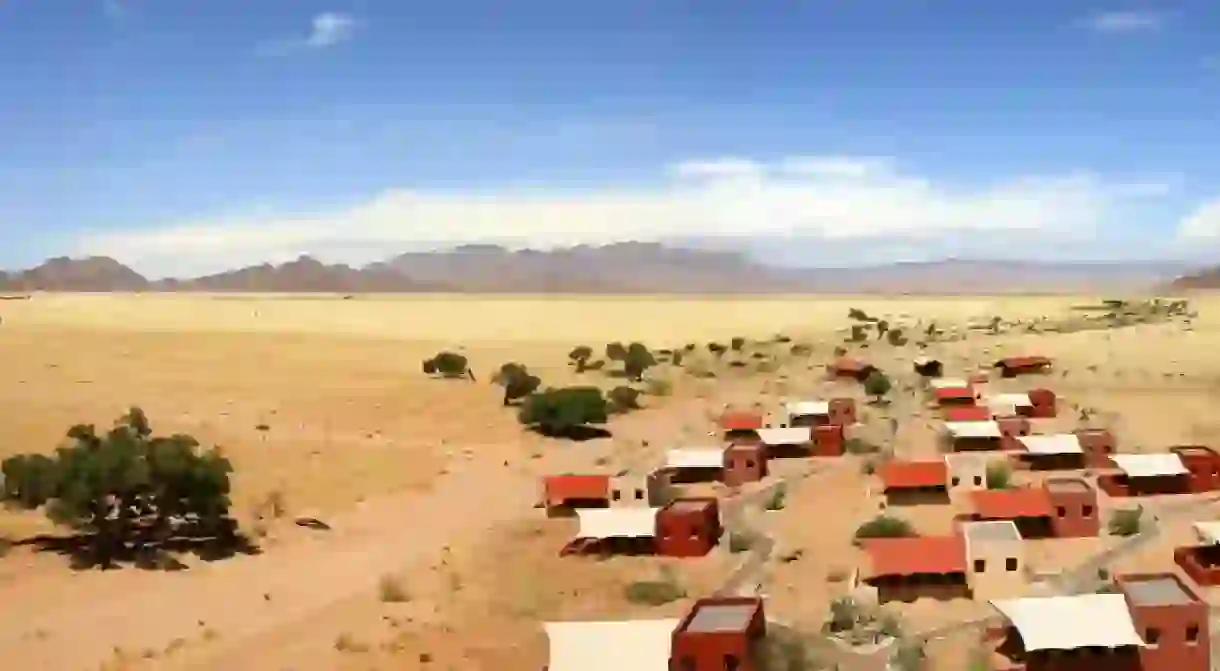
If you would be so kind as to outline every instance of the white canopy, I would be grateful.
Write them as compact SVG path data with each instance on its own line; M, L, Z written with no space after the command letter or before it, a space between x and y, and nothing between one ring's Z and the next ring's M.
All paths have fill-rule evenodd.
M628 538L655 537L655 520L659 508L640 507L631 508L578 509L579 530L575 538L601 539L621 537Z
M1152 477L1187 474L1189 472L1177 454L1173 453L1159 453L1155 454L1117 454L1110 456L1121 471L1130 477Z
M786 403L785 410L789 418L802 416L821 415L828 415L830 411L829 408L829 402L823 401L808 400Z
M719 447L702 447L698 448L680 448L668 450L666 466L670 468L712 468L723 467L724 449Z
M1029 453L1041 455L1077 454L1084 453L1077 436L1073 434L1055 434L1053 435L1035 435L1018 437L1018 439Z
M1216 521L1210 521L1206 522L1197 522L1193 525L1196 533L1200 541L1205 544L1214 545L1220 544L1220 522Z
M796 445L811 442L812 434L810 427L790 427L788 428L771 428L761 429L756 432L763 443L770 446L777 445Z
M992 605L1018 629L1026 651L1047 650L1064 650L1092 647L1114 648L1124 646L1144 646L1143 642L1135 628L1123 594L1087 594L1072 596L1036 597L991 601Z
M672 636L681 621L677 619L602 621L590 622L549 622L544 624L549 641L549 671L668 671Z
M933 389L954 388L966 388L971 386L967 380L962 378L933 378L928 381L929 386Z
M1027 393L1003 393L988 396L988 404L994 403L998 405L1019 407L1032 407L1033 403Z
M947 432L954 438L1000 438L1002 434L998 423L994 421L964 421L962 422L945 422L944 425Z

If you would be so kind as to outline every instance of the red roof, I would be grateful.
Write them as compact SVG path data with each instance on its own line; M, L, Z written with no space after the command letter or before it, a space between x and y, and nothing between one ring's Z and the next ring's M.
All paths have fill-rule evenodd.
M935 398L940 401L949 400L974 399L975 393L971 387L943 387L934 390Z
M1000 490L986 490L970 492L974 511L982 519L1008 520L1026 517L1048 517L1052 515L1053 505L1048 491L1043 488L1026 488Z
M721 428L726 431L743 431L756 430L762 428L764 423L764 418L761 413L749 411L738 411L730 410L724 412L721 416L719 422Z
M943 408L943 417L945 421L952 422L983 421L987 421L992 419L990 408L979 406L950 406Z
M548 502L558 503L566 500L581 499L607 499L609 495L609 477L605 475L551 475L544 478L544 495Z
M870 577L895 576L906 576L920 574L934 574L965 573L967 564L965 542L961 535L952 536L866 539L861 542L862 547L870 557L872 568Z
M883 464L878 473L885 489L907 489L929 487L940 487L947 486L949 478L948 466L945 461L907 461L893 460Z

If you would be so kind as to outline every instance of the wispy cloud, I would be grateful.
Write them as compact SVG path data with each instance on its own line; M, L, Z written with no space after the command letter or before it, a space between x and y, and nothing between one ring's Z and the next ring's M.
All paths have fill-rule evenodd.
M1166 14L1162 12L1146 10L1097 12L1088 17L1085 21L1085 25L1095 32L1107 34L1129 34L1140 33L1158 30L1164 26L1167 18Z
M1159 196L1166 190L1157 184L1113 181L1082 173L1015 178L992 184L954 184L900 170L894 160L878 158L795 156L768 163L734 156L690 161L668 167L665 180L647 186L623 187L610 184L578 191L502 189L431 191L402 188L385 191L361 203L335 210L276 214L259 213L184 221L157 228L99 233L79 240L77 252L119 255L147 271L181 269L185 263L201 271L310 253L326 258L329 250L360 249L348 262L368 262L424 244L487 242L541 248L632 239L646 241L744 236L803 236L832 243L889 244L905 241L936 254L940 240L957 235L992 241L1010 233L1050 240L1094 235L1120 216L1132 200Z
M306 36L278 40L262 45L258 51L265 54L279 54L304 49L316 50L328 48L353 39L360 23L351 15L334 12L325 12L316 15L311 19L309 32Z

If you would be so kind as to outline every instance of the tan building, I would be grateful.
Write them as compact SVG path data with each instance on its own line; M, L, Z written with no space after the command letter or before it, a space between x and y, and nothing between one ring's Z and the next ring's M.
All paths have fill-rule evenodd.
M668 473L662 469L645 474L624 471L610 477L608 502L610 508L631 507L662 507L668 504L670 490Z
M980 600L1015 598L1022 596L1026 590L1024 544L1016 525L1010 521L986 521L982 522L966 522L961 525L966 544L966 556L967 580L974 598Z

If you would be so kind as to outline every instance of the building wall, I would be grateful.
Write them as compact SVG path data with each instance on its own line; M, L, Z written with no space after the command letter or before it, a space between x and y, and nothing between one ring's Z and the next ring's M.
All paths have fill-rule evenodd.
M1220 585L1220 551L1220 546L1192 546L1176 548L1174 552L1174 561L1198 585L1208 587Z
M684 499L674 502L697 500L704 504L696 511L676 510L673 503L657 513L656 539L657 553L665 556L682 557L694 557L707 555L717 544L722 532L719 519L719 508L717 500L713 498L705 499Z
M1027 393L1033 406L1030 410L1029 416L1036 418L1053 418L1057 416L1057 398L1054 392L1048 389L1033 389Z
M696 607L691 610L675 630L671 644L671 668L677 671L725 671L727 657L738 661L737 671L765 671L758 665L760 660L754 659L752 643L766 636L765 616L760 606L745 631L715 632L691 632L686 629L696 612ZM743 602L753 600L746 598L718 600L720 601Z
M1002 443L1001 439L991 438L958 438L952 440L952 450L960 452L994 451L1002 449Z
M1198 602L1187 605L1144 607L1135 606L1130 609L1137 629L1147 645L1139 651L1143 669L1174 671L1207 671L1210 667L1210 650L1207 606ZM1193 643L1190 636L1193 626Z
M1174 448L1171 451L1179 455L1184 464L1190 472L1189 486L1191 492L1200 493L1212 491L1220 489L1220 456L1206 448L1195 447L1191 449Z
M829 401L830 419L830 424L837 424L843 426L849 426L857 423L857 409L855 400L848 398L834 398Z
M1051 524L1054 535L1062 538L1085 537L1097 537L1101 532L1101 515L1096 491L1090 487L1086 492L1065 492L1047 488L1054 510L1051 519Z
M1002 449L1011 450L1018 450L1023 447L1016 438L1030 435L1031 429L1030 423L1027 418L1019 416L1013 417L1001 417L996 420L1002 435L1001 443Z
M1023 543L1019 541L986 541L984 542L967 543L968 550L967 563L967 577L975 599L983 600L1023 597L1027 587L1025 577L1026 558ZM980 571L979 561L984 562Z
M815 427L813 433L812 455L830 457L843 455L845 450L845 434L843 425L831 425Z
M1039 651L1027 655L1025 659L1024 671L1159 671L1159 667L1144 667L1137 651L1133 649L1103 650L1095 651L1091 650L1079 651ZM1005 671L1017 671L1023 667L1006 667Z
M957 576L938 576L935 581L922 577L916 580L909 577L900 578L896 577L867 581L868 585L876 590L878 603L899 602L910 603L922 598L929 598L942 601L970 598L971 592L966 576Z
M971 458L949 458L950 484L950 494L964 494L970 491L986 490L986 473L988 465L992 460L985 458L981 455L971 455Z
M739 486L749 482L761 481L767 474L767 455L765 446L756 445L736 445L729 448L725 452L724 483L729 486Z
M650 506L649 495L649 485L647 476L638 474L623 474L609 478L609 504L612 508L635 507L646 507Z
M1087 465L1092 468L1109 468L1115 466L1108 455L1114 454L1117 448L1116 440L1112 433L1103 429L1083 429L1075 432L1085 454Z

